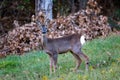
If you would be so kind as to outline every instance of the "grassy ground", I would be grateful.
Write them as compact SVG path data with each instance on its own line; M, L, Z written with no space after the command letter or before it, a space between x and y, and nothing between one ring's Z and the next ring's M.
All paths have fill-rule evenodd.
M84 60L82 63L79 69L82 71L80 72L73 72L72 73L71 68L75 67L75 61L74 57L70 54L67 54L59 55L58 60L58 68L56 73L51 75L49 75L49 59L48 55L41 51L34 51L30 53L22 55L22 56L12 55L2 59L0 59L0 80L120 80L120 36L116 35L112 36L110 36L106 38L102 39L96 39L92 41L87 42L84 46L83 48L83 52L89 56L90 60L89 72L87 72L85 71L85 67Z

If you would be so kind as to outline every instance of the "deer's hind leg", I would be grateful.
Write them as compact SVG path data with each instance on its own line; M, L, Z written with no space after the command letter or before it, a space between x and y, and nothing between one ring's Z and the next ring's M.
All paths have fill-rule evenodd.
M77 71L80 66L81 62L82 62L81 58L77 55L75 54L71 54L75 57L76 61L76 67L75 65L74 71Z
M89 63L89 59L87 55L85 55L81 50L78 55L82 57L85 61L86 67L86 71L88 71Z
M81 51L81 47L79 45L78 47L74 46L72 52L73 50L73 54L74 53L80 57L81 57L85 60L86 66L86 70L88 70L89 60L90 59L86 56L88 55L86 55Z

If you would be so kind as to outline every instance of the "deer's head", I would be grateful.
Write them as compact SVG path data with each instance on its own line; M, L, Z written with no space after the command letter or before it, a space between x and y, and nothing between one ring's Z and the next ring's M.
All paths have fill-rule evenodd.
M42 32L42 34L46 34L48 30L47 29L48 23L51 21L46 17L44 12L39 12L39 13L36 19L36 22Z

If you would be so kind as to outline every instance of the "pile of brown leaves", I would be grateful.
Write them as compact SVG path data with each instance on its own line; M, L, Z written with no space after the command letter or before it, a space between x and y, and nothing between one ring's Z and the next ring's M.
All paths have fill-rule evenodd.
M88 5L86 9L87 10L82 10L74 14L72 14L66 17L60 17L56 19L53 19L48 25L48 37L53 38L55 38L71 34L76 33L81 33L89 35L89 39L91 39L95 38L99 36L104 36L108 35L109 31L110 31L110 27L107 26L109 26L107 21L107 17L102 15L98 15L100 14L100 8L96 7L98 6L96 2L93 0L89 0ZM19 54L33 50L40 49L41 47L41 33L40 29L37 25L36 23L32 22L31 23L23 25L24 26L19 26L19 24L16 24L16 28L11 31L8 32L8 34L0 38L0 57L2 56L6 56L6 55L11 53L14 54L14 53ZM38 15L37 17L39 17Z
M4 56L2 55L5 54L3 55L13 54L21 54L25 52L27 52L33 50L40 49L41 44L40 46L41 41L40 43L41 36L41 32L39 28L38 28L36 24L31 22L31 23L23 25L24 26L17 27L11 31L8 32L8 34L3 36L0 41L1 41L0 44L1 45L0 48L0 55Z
M74 14L72 14L66 17L60 17L57 19L52 20L48 26L49 31L49 35L48 36L52 38L60 37L66 35L74 33L84 33L82 34L87 33L85 34L89 35L89 39L92 39L99 36L104 36L108 35L109 31L110 31L110 27L108 27L109 25L107 21L108 21L108 18L106 16L100 15L100 12L101 8L99 7L98 6L97 2L93 0L89 0L88 2L88 6L87 6L86 10L82 10Z

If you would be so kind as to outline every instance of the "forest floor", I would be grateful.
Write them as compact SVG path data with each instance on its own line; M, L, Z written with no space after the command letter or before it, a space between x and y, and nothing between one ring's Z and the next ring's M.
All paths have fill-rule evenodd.
M49 73L49 58L47 54L46 54L42 51L33 51L27 54L24 54L20 56L16 55L12 55L5 57L7 58L0 59L0 80L120 80L120 36L118 35L111 35L106 38L102 38L91 40L93 41L88 41L83 47L83 52L88 55L90 59L90 63L89 70L88 72L85 71L85 67L84 60L82 63L79 69L82 71L80 72L75 72L71 71L71 68L75 67L75 60L73 56L68 52L68 54L59 55L58 58L58 68L56 73L51 75Z

